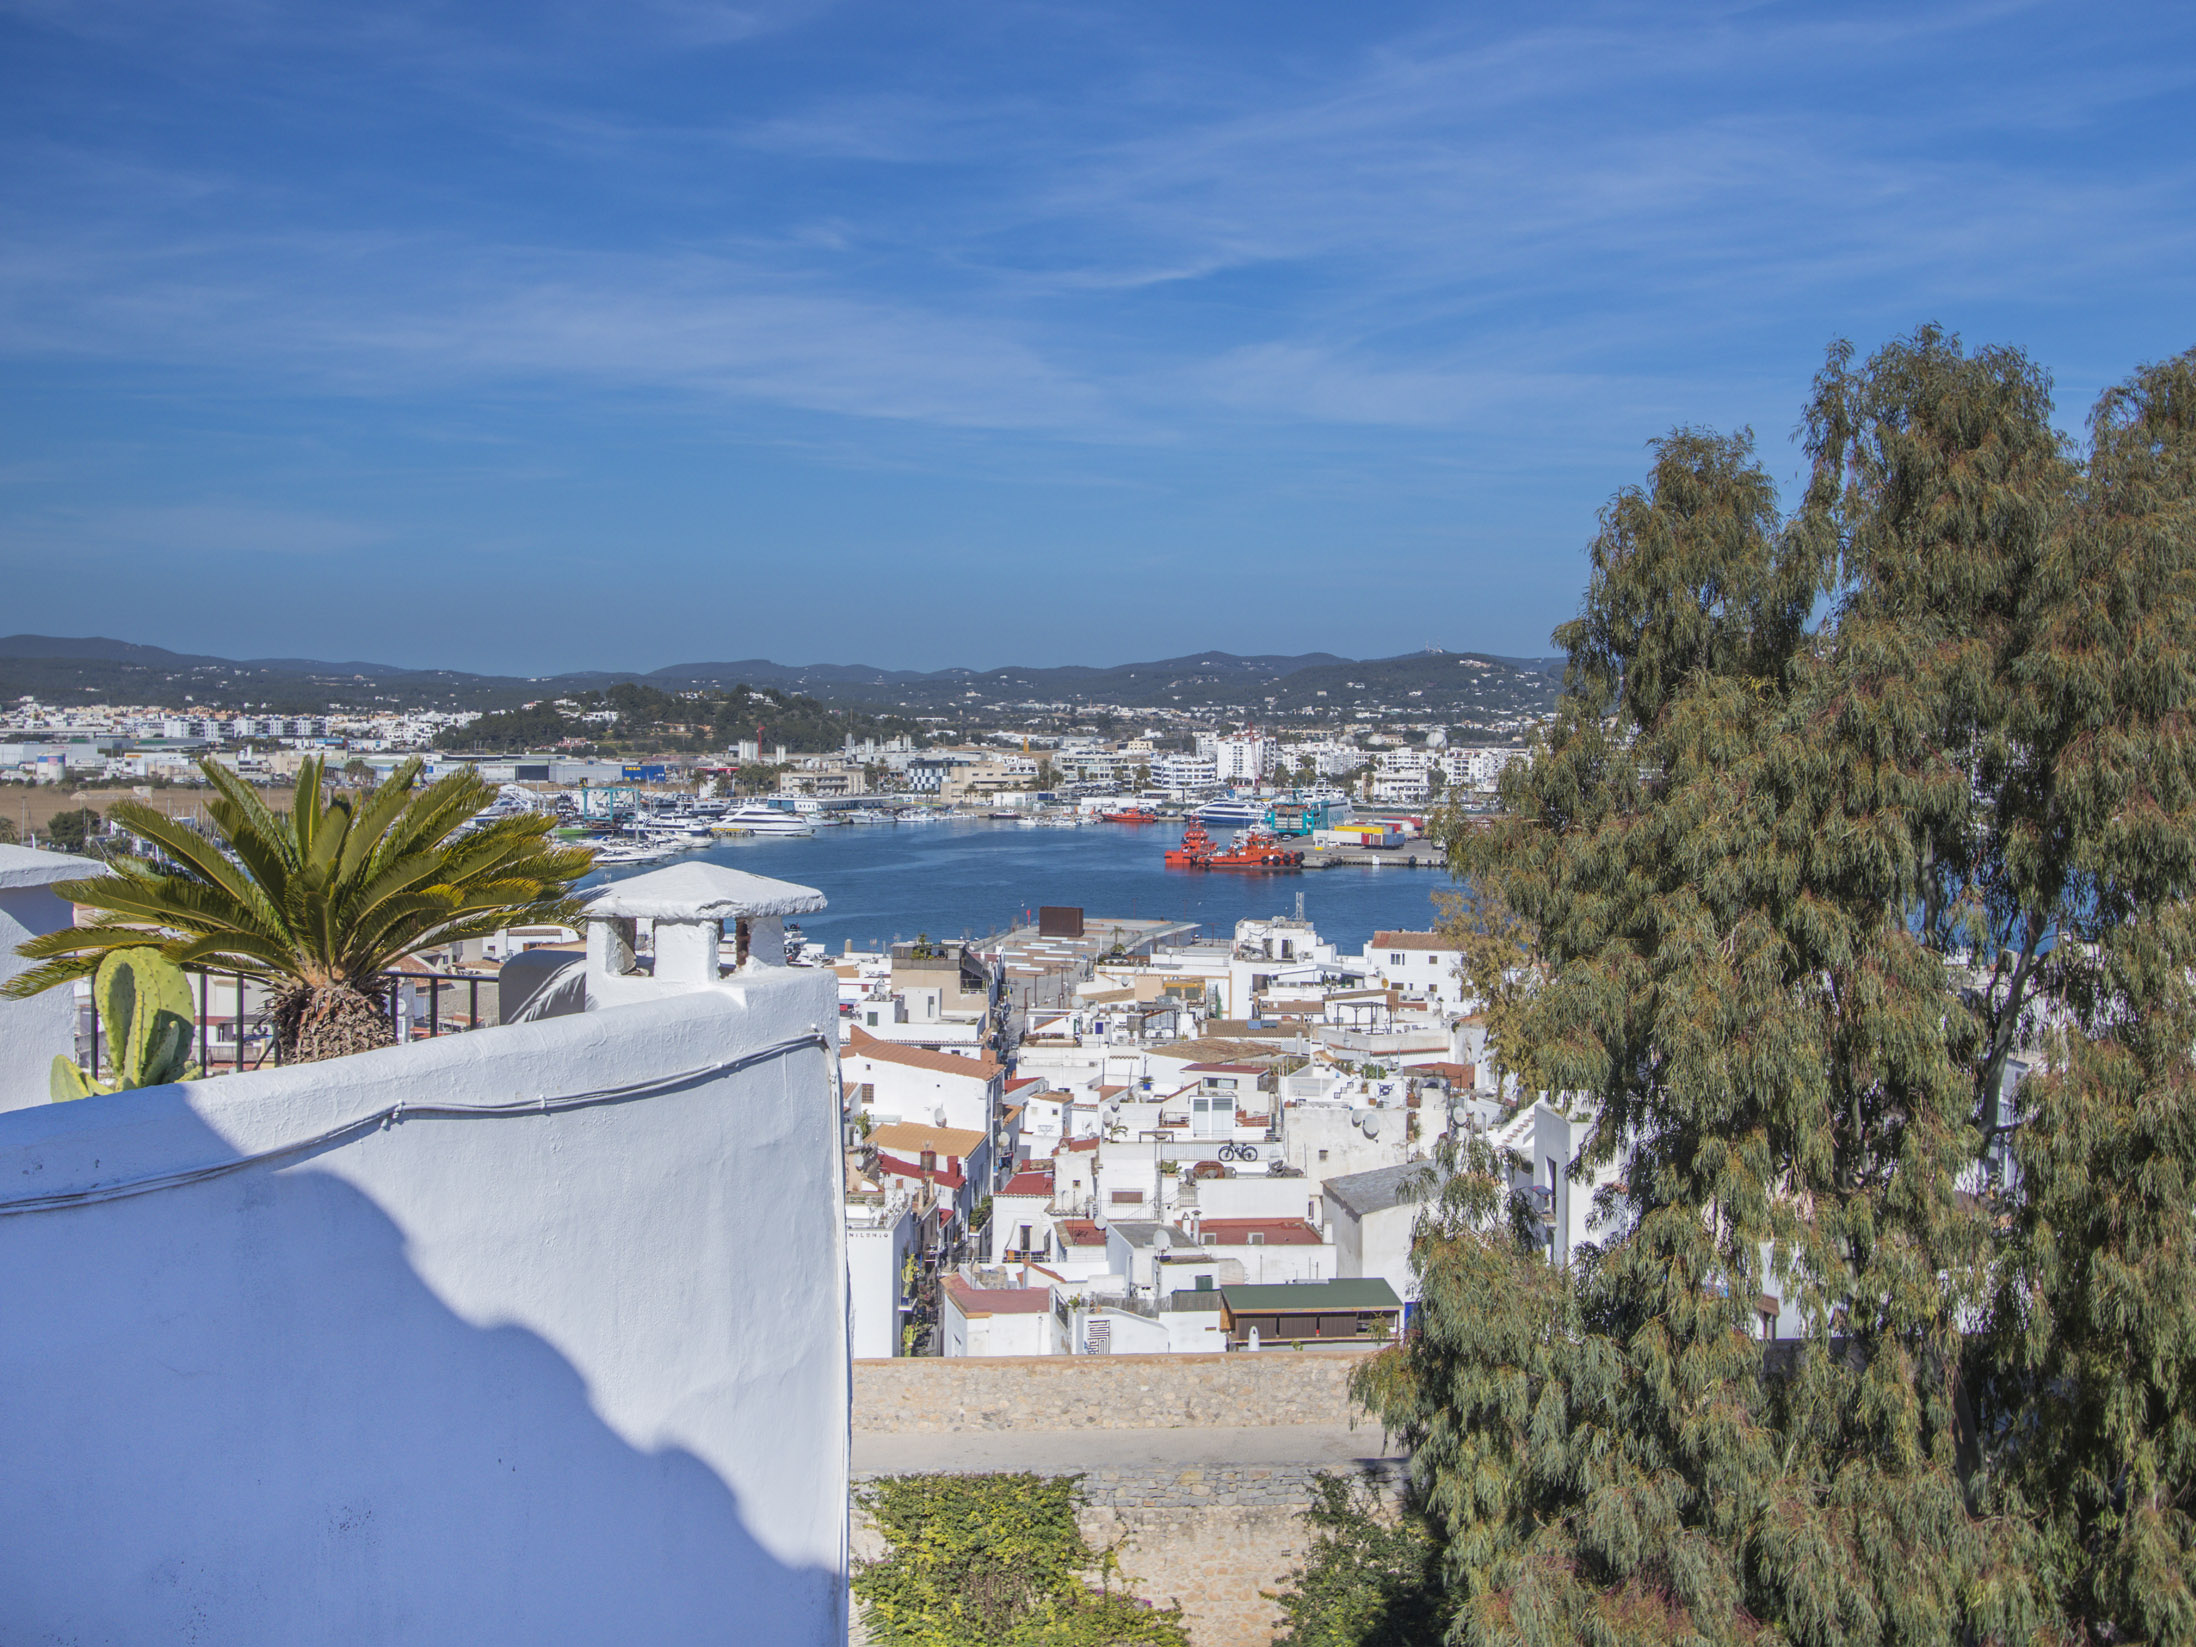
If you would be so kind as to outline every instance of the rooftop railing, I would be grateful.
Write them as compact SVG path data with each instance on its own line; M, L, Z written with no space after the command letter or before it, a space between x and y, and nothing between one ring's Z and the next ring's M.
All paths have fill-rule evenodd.
M196 1062L206 1074L280 1066L283 1061L270 990L262 981L240 972L186 966L196 1001ZM436 1038L446 1034L493 1026L481 1020L481 986L499 982L493 975L441 972L411 972L387 975L385 999L391 1026L400 1041ZM96 1007L88 1000L79 1000L75 1038L77 1059L86 1068L100 1073L106 1057L103 1029ZM234 1003L215 1011L214 998L218 993ZM424 1015L414 1008L423 994Z

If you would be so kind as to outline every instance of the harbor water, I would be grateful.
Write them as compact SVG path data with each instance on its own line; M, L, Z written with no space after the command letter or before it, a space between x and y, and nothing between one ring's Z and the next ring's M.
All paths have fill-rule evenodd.
M1378 929L1427 928L1439 917L1432 894L1455 889L1445 871L1399 867L1337 867L1286 875L1167 870L1162 855L1178 838L1179 825L1094 825L1073 829L1028 829L1011 822L958 821L820 828L812 837L743 837L668 862L694 857L815 887L829 898L829 908L800 922L807 935L835 951L915 938L981 938L1032 918L1039 905L1080 905L1088 915L1159 918L1200 923L1208 936L1231 937L1237 919L1293 914L1301 892L1305 917L1345 952L1357 952ZM599 873L588 885L662 866L650 865Z

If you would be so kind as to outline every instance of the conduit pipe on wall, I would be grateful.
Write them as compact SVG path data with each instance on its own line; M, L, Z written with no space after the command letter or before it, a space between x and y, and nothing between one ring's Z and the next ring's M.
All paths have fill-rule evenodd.
M779 1058L808 1047L830 1050L837 1044L818 1029L733 1058L679 1074L622 1087L490 1105L451 1105L400 1101L284 1147L190 1169L57 1194L0 1200L0 1218L72 1208L184 1187L271 1162L303 1158L378 1129L411 1120L521 1118L634 1101L672 1093Z

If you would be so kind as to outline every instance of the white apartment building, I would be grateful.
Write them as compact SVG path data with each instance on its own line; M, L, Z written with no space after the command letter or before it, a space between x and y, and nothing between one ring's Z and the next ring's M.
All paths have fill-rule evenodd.
M1062 748L1053 758L1056 769L1084 782L1122 788L1132 786L1139 768L1147 763L1151 757L1118 750L1089 747Z
M1479 792L1493 791L1503 771L1511 762L1526 759L1529 752L1521 746L1458 747L1441 751L1437 759L1450 786Z
M1362 954L1366 980L1380 987L1400 989L1405 995L1423 998L1450 1012L1469 1012L1476 1006L1459 971L1463 953L1439 934L1431 931L1390 930L1377 932Z
M1279 770L1292 774L1308 761L1312 764L1321 779L1350 775L1364 765L1368 758L1366 752L1348 743L1327 739L1301 742L1279 747L1276 758Z
M1217 783L1225 785L1262 783L1274 769L1279 751L1273 740L1255 732L1228 735L1200 734L1196 741L1196 753L1214 760Z
M1395 805L1417 805L1427 801L1431 794L1431 774L1436 756L1422 747L1382 750L1375 759L1375 770L1370 781L1370 797L1375 803Z
M1154 753L1149 758L1153 786L1166 792L1170 799L1182 802L1207 797L1220 787L1217 763L1212 757L1168 751Z

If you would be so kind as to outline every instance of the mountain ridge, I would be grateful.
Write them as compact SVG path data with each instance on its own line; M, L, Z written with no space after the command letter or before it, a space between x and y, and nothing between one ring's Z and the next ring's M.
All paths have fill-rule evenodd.
M84 694L135 702L223 706L260 703L281 712L318 712L333 707L499 708L629 681L673 691L748 686L799 692L822 700L915 712L972 711L1047 704L1295 712L1387 706L1474 710L1496 717L1544 710L1553 698L1562 660L1428 650L1381 659L1352 659L1329 653L1237 655L1216 649L1113 665L1008 665L993 669L894 670L862 664L783 665L767 659L679 663L652 670L588 670L527 677L293 657L241 659L186 653L103 636L69 637L20 634L0 637L0 697L36 696L42 701Z

